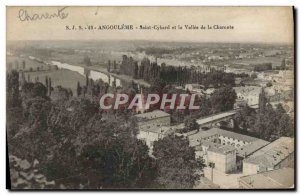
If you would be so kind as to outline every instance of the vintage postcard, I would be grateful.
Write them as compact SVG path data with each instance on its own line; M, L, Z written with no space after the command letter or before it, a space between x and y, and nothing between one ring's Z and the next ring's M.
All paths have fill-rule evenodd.
M294 7L157 7L37 6L7 6L6 11L7 38L6 55L6 117L8 177L7 188L14 190L36 189L83 190L149 190L194 189L243 190L248 189L295 190L295 149L294 30Z

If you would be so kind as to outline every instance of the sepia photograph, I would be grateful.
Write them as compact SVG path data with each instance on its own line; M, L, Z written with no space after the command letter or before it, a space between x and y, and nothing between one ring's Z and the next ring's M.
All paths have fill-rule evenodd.
M294 8L290 6L222 6L206 7L202 6L178 7L166 6L162 7L116 6L6 6L6 147L7 189L14 191L39 190L204 190L295 190L296 169L295 160L295 94L295 65Z

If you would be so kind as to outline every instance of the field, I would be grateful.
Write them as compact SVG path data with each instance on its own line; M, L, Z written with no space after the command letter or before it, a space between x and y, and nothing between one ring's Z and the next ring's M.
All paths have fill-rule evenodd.
M28 77L28 73L30 76L30 80L33 81L34 81L37 76L39 81L40 82L44 84L45 84L45 79L47 75L48 79L50 76L52 83L52 87L59 86L59 85L65 88L70 88L75 96L76 93L77 85L78 80L79 81L81 86L85 85L86 79L85 81L85 77L76 72L71 71L63 69L58 69L60 70L43 71L35 72L26 72L25 75L26 80Z
M31 67L34 71L25 72L25 77L27 81L28 77L29 74L29 76L31 81L34 82L37 77L39 81L40 82L44 84L45 84L45 80L46 76L51 78L52 82L52 87L59 86L59 85L65 88L69 88L72 90L73 94L76 94L77 84L78 80L79 81L81 86L84 85L86 81L84 76L80 75L79 73L64 69L55 70L54 71L53 66L49 66L39 62L32 60L27 57L9 56L7 56L7 68L8 70L12 68L16 69L18 64L19 69L23 69L22 64L24 60L26 65L26 70L30 70ZM41 71L35 71L39 66L40 70ZM52 70L49 70L50 67L52 67Z
M237 63L246 64L244 65L249 64L255 64L268 63L272 63L272 65L273 67L280 66L282 62L282 59L284 58L276 57L259 57L252 59L248 59L234 60L233 63Z
M51 60L58 61L69 64L83 66L81 65L86 65L83 61L84 57L87 56L90 58L92 64L98 66L100 66L106 68L108 60L111 60L116 59L117 61L121 60L121 55L118 55L109 53L93 52L89 51L81 52L75 51L77 52L69 54L71 53L66 54L66 53L55 52L51 53Z
M30 59L27 57L10 56L7 56L6 59L7 69L14 68L16 69L17 63L19 67L19 69L23 69L22 66L22 61L25 61L26 67L25 69L29 70L31 68L36 69L38 67L42 68L48 66L44 64ZM13 67L10 67L11 66Z

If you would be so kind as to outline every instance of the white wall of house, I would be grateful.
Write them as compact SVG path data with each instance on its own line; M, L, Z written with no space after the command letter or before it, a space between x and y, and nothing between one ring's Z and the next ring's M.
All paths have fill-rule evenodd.
M215 169L225 173L228 173L234 171L236 168L236 152L235 150L227 153L225 154L215 152L207 150L207 159L208 163L212 162L215 163Z
M224 136L220 136L219 139L221 140L221 144L224 145L230 145L234 147L239 148L247 144L249 144L249 143L244 141L232 138L231 138Z
M250 163L244 161L243 164L243 174L246 175L250 175L258 173L259 169L258 165Z
M170 126L170 116L165 116L167 117L162 117L150 119L149 120L141 121L137 123L138 125L139 130L147 131L145 130L153 128L159 128L163 126Z
M278 169L286 167L293 167L294 161L294 153L292 153L285 158L280 161L280 162L273 166L269 167L265 166L261 164L257 164L246 162L244 160L243 165L243 174L246 175L256 174L260 172L270 171L271 170Z

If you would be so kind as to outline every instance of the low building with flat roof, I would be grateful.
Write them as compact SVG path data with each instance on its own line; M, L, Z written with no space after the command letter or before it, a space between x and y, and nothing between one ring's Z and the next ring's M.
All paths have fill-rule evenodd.
M243 173L247 175L252 174L254 174L271 170L283 168L281 167L293 167L294 165L294 138L286 137L281 137L273 142L258 150L251 155L244 159L243 164Z
M239 87L235 87L233 88L235 91L237 95L237 100L244 100L246 101L248 105L254 105L258 104L259 96L259 95L261 91L261 87L253 86L241 86Z
M236 113L236 111L234 110L225 112L222 113L216 114L209 116L198 119L196 121L199 125L201 127L211 127L216 126L222 121L226 121L233 118Z
M171 121L170 116L171 115L167 113L160 110L156 110L154 111L135 115L135 117L137 121L137 125L139 132L137 136L137 138L145 141L150 150L150 154L152 153L153 143L153 142L158 140L164 137L169 134L172 129L170 128L169 128Z
M187 136L190 142L190 146L195 147L196 153L196 158L202 157L205 161L206 165L212 162L215 163L215 168L223 172L228 173L237 170L242 170L242 165L243 159L250 155L261 148L269 144L269 142L253 137L229 131L223 130L219 128L213 128L206 131L199 131Z
M214 168L225 173L228 173L236 170L236 148L232 146L228 145L220 145L220 144L208 141L201 141L200 145L195 146L195 152L196 158L202 157L204 159L204 163L209 166L209 163L214 163L215 167Z
M239 150L240 150L241 155L244 155L243 151L244 149L248 151L248 155L254 151L250 151L250 148L246 147L247 145L260 142L258 145L260 146L262 145L264 146L270 143L261 139L246 135L241 134L234 132L225 130L218 128L213 128L206 131L200 131L196 133L189 136L188 136L191 143L191 146L200 144L199 143L199 141L203 140L207 140L218 143L222 145L230 145L237 148Z
M274 170L256 174L241 177L238 179L239 187L239 188L244 189L283 189L294 188L294 169L292 168L281 168L283 169Z

